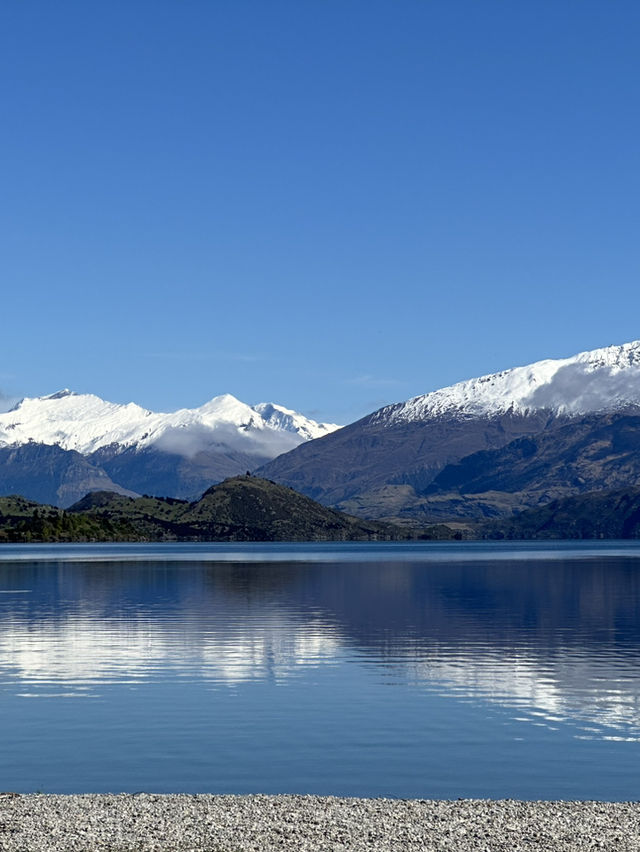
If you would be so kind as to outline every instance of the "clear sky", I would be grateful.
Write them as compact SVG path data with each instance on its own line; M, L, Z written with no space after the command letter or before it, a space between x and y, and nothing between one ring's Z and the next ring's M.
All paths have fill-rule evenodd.
M320 419L346 423L382 405L483 373L640 337L640 119L640 3L621 0L220 0L16 0L0 6L0 287L0 390L5 396L42 395L66 387L160 410L197 405L226 391L249 403L273 400Z

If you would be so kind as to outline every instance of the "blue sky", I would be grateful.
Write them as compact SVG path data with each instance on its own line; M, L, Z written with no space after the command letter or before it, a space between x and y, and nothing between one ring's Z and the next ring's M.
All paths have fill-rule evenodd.
M276 401L321 419L348 422L378 407L485 372L639 338L640 121L638 115L640 4L634 2L447 0L303 0L40 2L24 0L0 8L0 81L2 88L0 247L2 283L0 390L5 396L42 395L65 387L163 410L196 405L227 391L247 402Z

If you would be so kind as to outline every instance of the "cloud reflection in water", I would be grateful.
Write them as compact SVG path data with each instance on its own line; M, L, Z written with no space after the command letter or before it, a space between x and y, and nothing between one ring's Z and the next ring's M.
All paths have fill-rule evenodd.
M392 688L427 689L456 699L509 707L515 719L554 727L568 722L578 727L580 736L640 740L640 584L636 552L578 559L573 550L553 559L550 549L509 560L469 559L474 551L461 548L462 559L438 559L419 559L413 549L409 558L394 560L392 551L378 550L375 559L362 559L363 550L351 550L352 560L327 561L327 551L314 550L312 563L291 559L267 562L153 562L153 558L107 562L15 562L0 571L0 591L33 590L30 594L0 597L0 675L3 690L27 696L96 696L113 684L139 685L155 681L202 681L220 688L267 680L276 684L307 676L313 666L357 667Z

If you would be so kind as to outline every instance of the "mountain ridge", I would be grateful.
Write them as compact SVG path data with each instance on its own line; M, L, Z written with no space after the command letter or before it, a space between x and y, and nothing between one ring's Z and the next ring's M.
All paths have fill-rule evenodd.
M301 442L322 436L338 428L337 424L319 423L296 412L274 403L261 403L251 407L230 394L222 394L193 409L182 408L170 413L155 412L133 403L122 404L109 402L93 394L79 394L66 389L47 396L21 399L10 411L0 413L0 446L21 445L30 441L56 446L89 455L103 448L115 445L125 448L167 447L173 443L187 452L188 442L184 437L184 430L193 436L192 447L205 448L207 444L235 439L247 451L262 455L272 442L277 449L289 449Z
M586 351L570 357L558 359L548 359L467 380L397 403L386 406L370 415L378 420L410 421L457 413L462 416L493 416L511 413L527 414L533 411L547 410L559 415L580 415L623 407L631 402L640 405L640 340Z
M424 498L434 480L447 466L455 465L475 453L497 451L519 438L555 432L570 424L592 421L594 429L611 414L640 411L640 340L629 343L584 352L570 358L547 360L462 382L403 402L386 406L335 433L296 448L262 465L255 473L289 485L327 505L358 512L365 517L425 518ZM453 517L468 517L479 501L458 499ZM499 513L525 507L515 499L499 497L496 504ZM384 514L392 504L394 515ZM489 505L481 510L493 511Z
M66 389L44 397L25 398L7 412L0 413L0 494L18 490L27 497L62 506L69 506L89 490L90 485L130 494L155 493L190 499L194 499L213 483L254 468L299 444L339 428L336 424L319 423L276 403L261 403L251 407L229 394L223 394L194 409L183 409L167 414L153 412L134 403L123 404L108 402L93 394L78 394Z

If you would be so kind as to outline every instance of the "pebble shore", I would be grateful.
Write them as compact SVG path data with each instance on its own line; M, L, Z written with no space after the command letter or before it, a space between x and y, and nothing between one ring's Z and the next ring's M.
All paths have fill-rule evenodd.
M350 850L445 852L545 850L556 852L594 850L640 852L640 803L564 802L538 802L474 800L445 801L369 799L305 796L247 796L124 794L120 795L19 795L0 792L0 849L15 852L99 852L142 852L148 850L226 852L293 850L316 852Z

